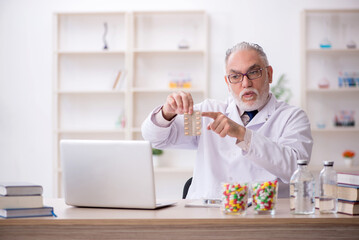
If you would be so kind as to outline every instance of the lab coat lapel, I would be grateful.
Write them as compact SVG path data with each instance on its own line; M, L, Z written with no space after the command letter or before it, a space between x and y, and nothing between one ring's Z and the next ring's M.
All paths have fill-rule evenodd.
M243 126L245 126L244 125L240 117L239 110L238 112L237 105L236 106L235 102L232 97L230 97L228 106L226 110L226 116L237 123Z
M273 113L275 111L275 107L277 102L276 98L272 95L271 96L269 102L266 104L262 110L258 112L256 116L248 123L246 127L251 127L260 124L264 124L269 118Z

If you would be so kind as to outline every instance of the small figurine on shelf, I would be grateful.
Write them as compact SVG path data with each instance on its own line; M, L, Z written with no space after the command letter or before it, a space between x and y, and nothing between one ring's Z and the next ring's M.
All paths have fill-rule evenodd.
M104 50L108 50L108 46L106 38L108 30L108 26L107 22L104 22L104 28L103 41L104 45L103 48Z
M355 152L350 150L347 150L343 152L342 155L344 159L344 164L347 166L353 166L354 158L355 156Z

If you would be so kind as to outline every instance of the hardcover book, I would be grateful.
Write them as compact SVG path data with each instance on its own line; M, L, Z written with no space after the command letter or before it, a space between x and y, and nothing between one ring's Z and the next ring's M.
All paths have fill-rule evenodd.
M352 215L359 215L359 201L354 201L338 200L338 213L342 213Z
M14 196L33 195L40 195L43 193L43 189L41 185L38 185L26 182L0 182L0 195L5 196Z
M55 216L55 214L53 212L53 207L43 206L45 207L37 208L29 208L9 209L0 209L0 217L5 218L11 218L30 217L38 217Z
M350 201L339 199L338 202L337 208L337 212L340 213L351 215L359 215L359 201ZM315 208L318 209L319 209L319 199L317 196L315 199Z
M339 184L338 185L338 199L340 199L352 201L359 201L359 185L358 185Z
M14 208L36 208L43 207L43 197L39 195L35 196L0 196L0 207L1 209Z
M337 175L337 182L341 184L348 184L355 185L359 185L359 174L358 172L354 173L350 173L338 172Z

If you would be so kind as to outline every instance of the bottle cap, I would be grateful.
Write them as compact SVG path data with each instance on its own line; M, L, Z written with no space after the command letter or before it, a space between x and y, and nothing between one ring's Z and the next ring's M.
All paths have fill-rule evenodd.
M307 165L308 164L308 160L302 159L298 160L297 159L297 164L300 165Z
M324 166L333 166L334 165L334 161L323 161Z

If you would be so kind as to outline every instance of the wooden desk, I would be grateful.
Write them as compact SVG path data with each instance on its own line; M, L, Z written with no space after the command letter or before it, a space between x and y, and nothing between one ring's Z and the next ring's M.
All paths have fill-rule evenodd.
M0 219L0 239L4 240L29 239L39 240L46 239L183 239L187 240L194 239L284 239L359 239L359 217L355 217L339 214L322 215L317 212L311 216L297 216L289 214L289 199L279 199L275 216L254 215L253 208L249 208L246 216L228 216L221 213L218 208L184 208L185 200L180 200L176 206L155 210L102 209L98 208L79 208L67 206L61 198L51 200L45 200L45 204L53 206L58 217L10 219Z

